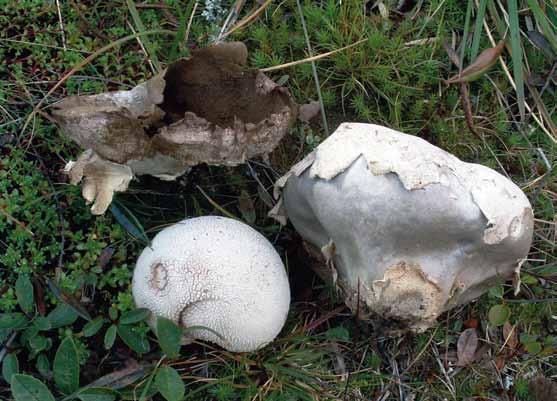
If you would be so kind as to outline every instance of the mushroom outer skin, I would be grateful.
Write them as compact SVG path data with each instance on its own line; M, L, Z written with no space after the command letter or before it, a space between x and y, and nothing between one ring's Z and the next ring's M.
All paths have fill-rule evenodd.
M134 272L132 286L133 296L137 306L149 309L154 315L168 318L183 327L201 326L209 329L195 329L185 332L185 342L194 338L216 343L230 351L239 352L254 351L266 345L278 335L284 324L289 310L290 292L288 280L282 260L270 242L262 235L248 225L232 219L214 216L205 216L185 220L164 229L156 235L150 246L144 249L137 262ZM150 323L154 325L154 317Z
M482 165L467 163L419 138L372 124L344 123L309 155L277 182L277 189L282 187L282 198L272 214L285 220L286 215L306 242L322 255L328 267L321 272L329 281L336 282L344 294L346 302L356 314L382 318L395 330L422 331L431 326L442 312L476 298L494 285L518 273L531 245L533 230L533 213L528 199L516 185L498 173Z

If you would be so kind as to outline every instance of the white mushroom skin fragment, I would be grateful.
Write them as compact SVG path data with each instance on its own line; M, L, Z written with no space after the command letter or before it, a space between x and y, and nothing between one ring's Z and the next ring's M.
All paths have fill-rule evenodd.
M164 229L155 236L150 247L145 248L138 260L134 271L132 287L133 295L137 307L147 308L155 315L171 319L182 327L203 326L214 331L199 329L187 331L185 341L193 338L211 341L233 352L245 352L257 350L272 341L281 331L288 313L290 301L290 290L287 276L281 258L267 239L248 225L232 219L214 216L205 216L185 220Z
M122 192L126 190L133 176L131 169L127 166L111 162L100 158L96 153L89 149L82 153L75 162L71 161L66 164L64 171L69 177L71 184L76 185L82 181L82 195L88 205L93 203L91 210L92 214L99 215L104 214L113 199L114 192Z
M277 187L283 187L282 198L273 214L280 217L280 207L306 242L321 250L324 259L330 261L329 280L338 274L338 285L344 293L346 303L361 316L367 313L386 320L396 329L422 331L431 326L442 312L476 298L495 284L508 278L517 272L531 245L533 230L533 213L528 199L516 185L498 173L482 165L467 163L419 138L372 124L344 123L309 155L277 182Z

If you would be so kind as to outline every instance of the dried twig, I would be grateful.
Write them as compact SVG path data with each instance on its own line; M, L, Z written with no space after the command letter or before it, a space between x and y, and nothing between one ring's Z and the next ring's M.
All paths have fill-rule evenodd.
M65 32L62 17L59 0L56 0L57 11L58 15L59 23L61 32L62 40L62 46L65 51L67 51L66 44Z
M340 52L356 46L368 40L367 37L356 42L338 49L324 53L319 54L315 56L275 66L264 68L259 71L266 72L274 71L278 70L318 60L325 58Z
M315 62L315 60L311 60L311 64L319 102L325 135L328 136L329 134L329 130L322 96L319 79ZM305 38L309 56L312 57L313 55L313 51L311 45L303 11L300 0L296 0L302 26Z

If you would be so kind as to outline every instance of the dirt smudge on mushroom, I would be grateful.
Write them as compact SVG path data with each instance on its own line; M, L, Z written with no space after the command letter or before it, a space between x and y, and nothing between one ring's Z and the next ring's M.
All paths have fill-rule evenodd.
M165 289L168 283L168 272L166 267L161 263L155 263L151 268L151 276L149 280L149 284L151 288L157 291L161 291Z

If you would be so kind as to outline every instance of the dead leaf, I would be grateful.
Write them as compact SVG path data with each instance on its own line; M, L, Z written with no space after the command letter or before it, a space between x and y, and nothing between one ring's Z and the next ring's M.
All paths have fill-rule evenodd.
M533 395L536 401L557 401L557 382L551 380L542 376L539 376L529 382L528 388Z
M116 390L121 389L132 384L143 377L147 375L150 370L150 365L140 364L134 360L128 360L128 366L122 369L106 375L89 384L88 387L107 387Z
M41 281L35 278L33 280L35 295L37 309L40 316L45 316L46 314L46 309L43 285Z
M470 131L479 138L482 139L480 135L477 131L474 124L473 117L472 109L468 87L466 82L462 81L460 84L460 93L462 105L465 115L465 120ZM460 69L460 59L455 50L444 40L443 45L449 58L456 67Z
M508 321L504 323L503 327L503 331L504 343L505 341L507 347L513 350L517 349L519 342L518 337L517 330L516 326L512 326Z
M496 357L494 361L495 368L500 372L503 370L506 364L507 359L506 356L502 355L500 355Z
M111 258L115 252L115 248L112 246L108 246L102 250L100 255L98 259L98 265L101 270L103 270L107 265Z
M444 41L443 42L443 46L450 60L456 67L460 69L460 65L461 65L459 56L458 55L454 49L450 46L446 40Z
M317 101L312 101L299 107L299 113L298 117L300 121L305 122L309 122L320 114L321 109L320 108L320 103Z
M477 319L472 318L463 322L463 323L466 328L470 328L477 329L479 324Z
M536 47L542 51L549 61L554 61L557 57L551 45L544 35L537 31L527 31L527 35L529 39Z
M490 346L486 344L479 346L474 355L474 361L479 361L485 357L487 355L488 355L490 348Z
M458 359L457 364L459 366L467 366L472 363L475 359L475 355L478 344L478 339L476 330L472 328L463 331L460 336L457 343L457 355Z
M486 49L467 67L459 74L457 74L445 81L448 84L472 82L485 74L497 61L503 50L505 45L505 41L500 41L495 47Z

